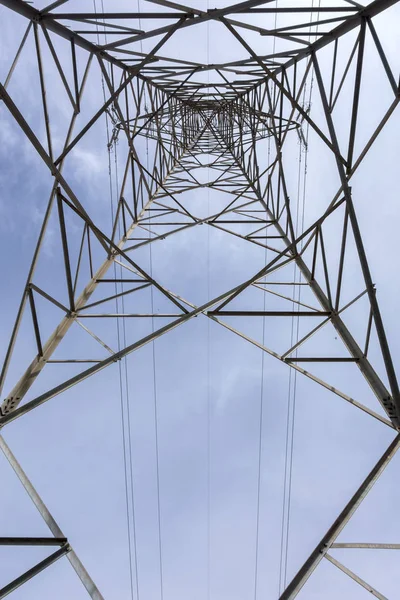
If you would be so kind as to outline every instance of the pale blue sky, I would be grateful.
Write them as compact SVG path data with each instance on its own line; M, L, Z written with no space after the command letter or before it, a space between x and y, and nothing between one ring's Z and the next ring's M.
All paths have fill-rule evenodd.
M210 401L211 501L211 600L249 600L254 598L258 442L262 359L261 351L201 315L160 338L155 345L164 600L205 599L207 588L207 405ZM130 598L118 365L109 367L6 427L4 436L106 599ZM297 381L294 455L288 577L295 573L357 486L393 438L394 432L299 374ZM3 290L0 336L2 352L6 347L52 183L51 176L4 107L0 105L0 237ZM395 363L400 357L398 306L399 281L397 264L399 215L397 186L400 116L396 111L352 182L355 203ZM207 300L208 276L211 298L255 274L265 263L264 250L206 226L199 226L152 245L153 276L164 285L197 305ZM153 353L149 344L127 358L132 448L136 511L139 588L141 600L160 599L154 420ZM265 354L263 389L264 421L262 443L258 599L276 600L278 587L289 368ZM101 120L72 154L64 174L91 217L109 232L110 222L105 122ZM400 525L395 508L400 498L397 457L341 536L342 541L400 542ZM2 487L0 503L0 531L2 536L47 535L47 530L5 460L0 456ZM309 138L306 223L312 222L329 202L338 185L334 162L313 133ZM40 139L44 140L33 41L30 37L8 91ZM395 597L398 554L384 551L364 553L350 550L331 552L389 598ZM16 600L87 597L65 557L12 595ZM391 101L377 56L368 47L370 67L365 73L360 114L361 131L371 131ZM344 598L361 600L368 594L328 563L322 564L299 595L300 600ZM313 371L381 414L382 410L353 364L334 367L317 366ZM37 279L62 294L58 232L53 218L38 268ZM26 22L1 6L0 77L3 82ZM47 554L40 549L0 548L0 587ZM30 323L24 323L5 389L7 394L36 352ZM91 338L76 328L57 350L59 357L103 355ZM400 13L396 7L376 21L378 32L386 31L385 49L398 76L400 55L393 40ZM61 145L68 107L58 80L49 87L53 132ZM48 365L31 389L29 400L77 371L70 365ZM172 54L190 42L190 52L206 60L206 28L195 35L186 29L164 49ZM89 79L79 124L92 115L102 98L98 66L94 65ZM238 47L211 24L210 62L234 57ZM221 193L198 190L187 195L185 201L197 216L222 203ZM288 181L292 196L296 194L298 145L295 133L287 151ZM289 340L290 330L278 321L267 327L266 345L274 348ZM359 273L351 247L345 282L350 295L358 292ZM237 320L238 328L261 342L262 318ZM152 331L150 321L127 322L127 337L134 340ZM334 354L340 346L330 331L311 343ZM42 304L40 318L50 334L59 315ZM117 349L115 323L97 324L112 348ZM148 245L132 256L145 269L150 269ZM362 319L355 309L347 319L357 332ZM140 310L149 311L150 295L147 290L138 301ZM247 296L253 307L262 309L262 293ZM155 294L155 308L163 310L168 305ZM334 225L327 231L328 243L335 243ZM320 107L316 98L311 113L320 119ZM117 150L120 166L125 148L122 140ZM144 140L138 141L140 154L144 156ZM144 43L144 50L151 48L152 40ZM345 134L338 119L339 136ZM106 10L115 4L104 0ZM260 37L258 52L266 41ZM343 106L343 129L347 120Z

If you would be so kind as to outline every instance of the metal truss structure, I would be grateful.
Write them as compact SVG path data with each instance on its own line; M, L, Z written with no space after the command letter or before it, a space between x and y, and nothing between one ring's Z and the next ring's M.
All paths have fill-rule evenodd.
M0 389L4 390L0 420L2 428L131 353L201 314L242 338L390 428L400 432L400 392L353 199L350 181L400 101L398 76L387 57L374 20L398 0L376 0L365 6L349 0L316 6L309 0L281 4L265 0L247 0L215 9L189 7L167 0L146 0L150 12L95 12L82 3L78 12L68 12L68 0L59 0L40 10L21 0L0 0L0 4L26 20L26 30L5 81L0 86L1 111L8 111L47 167L53 186L2 369ZM163 286L135 257L140 248L204 225L264 249L268 258L263 268L236 286L198 306ZM110 124L109 147L117 142L125 157L118 199L114 207L112 228L109 232L70 183L68 160L106 115ZM329 554L332 547L396 547L388 544L336 544L339 535L400 446L399 433L279 598L285 600L294 599L322 560L328 560L376 597L385 597ZM306 149L309 135L320 145L322 161L331 161L337 187L315 220L305 226L291 192L294 168L286 150L300 143ZM1 448L50 530L49 538L0 538L1 545L46 545L57 548L49 557L1 589L1 599L63 556L67 557L93 600L102 596L2 437ZM182 30L203 28L211 21L229 35L240 57L224 64L205 64L168 53L169 44ZM392 100L362 145L358 141L362 77L367 68L366 45L376 51ZM42 104L42 123L31 123L8 90L20 56L29 40L33 40ZM318 362L329 368L336 363L355 363L379 403L376 411L312 372ZM63 280L56 290L35 276L50 219L56 219L62 248ZM126 340L116 352L96 332L96 323L123 318L162 319L149 335ZM46 81L46 61L50 62L70 108L70 120L63 144L52 133L51 109L53 84ZM284 337L272 348L249 336L241 325L252 317L262 317L269 327L287 331L294 316L301 334L290 347ZM13 383L6 378L24 319L28 318L38 351ZM76 329L82 329L97 342L103 356L84 359L56 354ZM75 373L37 396L30 391L44 369L52 369L51 363L74 363ZM227 200L202 218L193 213L186 199L198 189L220 192ZM91 73L103 81L104 96L94 113L85 109L86 83ZM166 309L161 313L131 311L129 301L152 290ZM312 343L321 331L331 328L342 343L340 355L326 354L323 343ZM42 330L39 305L53 310L54 328L50 336ZM267 29L257 25L257 18L287 16L283 26ZM364 333L361 337L346 314L354 307L362 317ZM274 40L274 51L262 55L257 48L259 40ZM253 310L254 293L264 299L264 310ZM125 300L125 312L114 313L115 299ZM140 51L140 42L155 39L150 52ZM354 277L363 284L355 295L348 282ZM312 111L305 98L311 84L314 93ZM347 122L337 117L339 105L346 107ZM350 245L357 259L347 263ZM211 178L205 181L200 172L206 167Z

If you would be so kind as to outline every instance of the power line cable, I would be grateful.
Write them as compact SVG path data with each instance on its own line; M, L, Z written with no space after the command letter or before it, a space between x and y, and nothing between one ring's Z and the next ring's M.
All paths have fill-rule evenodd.
M159 548L159 559L160 581L160 598L163 600L164 595L163 576L162 538L161 517L160 484L159 452L159 435L158 412L157 389L156 364L156 355L155 342L153 339L152 344L152 355L153 377L154 409L154 420L155 442L156 464L157 499L158 536ZM152 244L150 241L149 245L150 261L150 275L153 279L153 269ZM154 300L153 287L152 285L150 290L151 298L151 310L153 316L154 314ZM155 329L154 324L154 316L151 317L152 327L152 333ZM149 226L149 237L151 234L151 223Z
M283 505L281 539L281 553L279 583L279 594L286 588L288 563L289 541L291 514L292 486L295 424L297 381L297 371L293 372L290 368L289 375L287 419L285 453L284 490ZM296 222L296 238L299 232L300 220L302 230L304 230L306 191L309 126L307 121L304 149L303 185L301 195L302 153L302 142L299 143L297 197ZM293 281L293 301L297 295L298 304L301 298L301 285L296 285L301 282L301 274L294 263ZM298 315L292 317L291 338L291 346L299 340L299 333L300 319ZM310 108L313 88L314 74L314 69L311 76L308 105ZM303 106L306 101L306 85L303 92ZM309 32L309 41L311 38L312 14L311 16ZM315 19L319 20L319 11ZM300 199L302 194L302 201L300 209ZM295 357L299 354L296 348ZM316 36L318 31L317 25Z
M207 468L206 466L207 474L207 600L211 599L211 401L210 378L211 363L210 358L211 349L210 324L210 319L207 318L207 410ZM208 223L207 230L207 301L210 300L210 291L211 286L210 277L210 226ZM207 46L207 65L210 65L210 21L207 21L207 36L206 40ZM207 185L207 206L208 215L210 215L210 189ZM210 180L210 154L208 154L208 180ZM209 69L207 69L207 82L210 83L210 78ZM208 139L208 148L210 153L210 136ZM209 9L209 0L207 0L207 9Z
M255 560L254 581L254 592L253 596L255 600L257 599L258 583L259 553L260 519L261 484L263 445L264 417L264 402L265 372L265 353L262 349L261 358L260 391L259 418L258 443L257 483L256 518ZM262 318L262 345L265 346L266 318L264 315ZM267 163L270 164L271 150L271 136L268 136L267 143ZM267 265L268 255L268 250L267 246L268 242L267 236L265 241L266 245L264 252L264 261ZM263 292L263 312L266 313L266 292ZM275 50L275 37L273 43L273 54ZM268 237L268 228L266 226L265 233ZM277 12L275 13L275 29L276 25ZM265 276L264 281L268 278Z
M135 582L136 598L139 599L138 555L137 546L136 510L133 465L132 438L130 411L130 390L128 372L128 360L126 356L123 359L126 406L125 410L128 447L127 450L130 487L131 526L129 526L129 537L131 541L130 546L130 563L131 595L134 596L133 591L132 554L134 563L135 575ZM114 158L115 170L116 192L117 197L119 197L119 181L118 170L117 147L117 141L115 138L114 143ZM122 322L122 332L123 346L127 347L126 318L123 316L118 320ZM126 315L125 306L125 296L120 296L122 315ZM120 279L123 280L123 270L122 265L119 265ZM124 293L124 284L121 280L120 287L120 291ZM119 237L121 237L121 226L120 221L118 223ZM116 297L117 309L117 313L119 312L118 299ZM131 545L133 541L133 554Z
M125 356L124 360L125 374L125 386L126 408L124 401L122 366L121 360L118 365L120 402L121 414L121 427L123 450L123 460L125 487L125 497L127 528L130 585L131 598L134 599L133 586L132 553L131 518L133 525L133 534L136 577L137 598L139 598L138 588L137 565L136 528L135 520L134 505L131 441L131 434L129 410L129 388L127 374L127 360ZM111 159L111 153L114 142L115 166L115 176L116 198L119 198L119 186L116 141L110 134L109 113L105 112L106 131L108 155L108 167L110 198L111 229L113 227L114 215L116 214L113 190ZM118 317L116 323L117 345L119 351L121 348L121 334L119 320ZM103 97L104 102L106 102L106 97L104 81L104 77L102 73L101 77ZM124 346L126 346L126 333L125 320L123 317L123 338ZM100 43L100 34L99 27L96 23L97 35L97 42ZM119 305L118 298L115 299L116 309L116 313L119 314ZM114 279L117 279L117 273L115 261L113 265L114 275ZM97 14L96 0L93 0L94 13ZM116 280L114 286L115 294L118 294L118 286ZM101 0L101 9L104 14L104 2ZM128 415L127 424L125 417L126 410ZM131 487L129 489L129 475L130 473ZM120 226L118 222L119 235L121 235ZM130 505L132 505L132 518L130 512ZM104 33L106 44L108 36ZM123 291L123 285L121 282L121 287ZM128 439L128 450L127 447L127 437ZM103 27L105 30L105 23Z
M161 508L160 485L159 435L158 403L156 365L156 351L155 340L151 341L152 351L153 390L154 420L155 449L156 459L156 477L157 511L158 533L158 546L160 581L160 599L163 600L164 596L163 562L162 541ZM151 278L153 278L153 262L152 243L150 240L149 247L150 273ZM146 164L147 174L149 171L149 143L148 136L146 136ZM154 285L150 286L151 306L151 314L154 315ZM144 93L145 110L147 114L147 90L145 86ZM152 228L151 221L149 221L148 235L149 241L152 235ZM151 316L151 323L153 334L155 330L154 316ZM137 0L139 12L140 12L140 0ZM141 42L141 52L143 52L142 41Z
M284 583L287 584L287 571L290 527L291 513L292 481L293 460L294 450L294 438L295 416L297 385L297 371L294 371L293 380L293 409L291 431L290 470L288 497L287 522L286 531L286 547ZM304 148L304 164L302 198L302 205L301 209L298 213L301 217L301 231L304 231L305 215L306 193L307 172L308 158L309 122L306 126L306 132ZM308 105L311 108L311 103L314 80L314 69L312 72L309 92ZM296 320L296 330L295 341L298 342L299 338L300 323L300 319L297 315ZM297 285L297 302L300 303L301 298L302 286ZM296 220L296 237L299 231L298 221L299 215ZM298 270L298 283L300 283L302 276ZM300 253L304 244L303 239L300 244ZM298 348L295 349L295 357L298 357ZM300 156L301 154L302 146L300 142L299 147ZM298 190L298 195L300 198L300 190ZM319 11L316 18L319 19ZM321 0L318 2L320 7Z

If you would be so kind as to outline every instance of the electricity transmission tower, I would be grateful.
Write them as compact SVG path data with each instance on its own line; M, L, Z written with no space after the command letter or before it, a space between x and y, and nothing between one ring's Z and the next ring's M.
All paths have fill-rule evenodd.
M367 5L347 0L333 2L250 0L218 3L218 7L207 9L201 1L189 7L167 0L144 0L140 13L127 2L125 11L104 12L90 2L79 3L78 12L70 12L68 0L59 0L39 9L21 0L0 0L1 6L26 28L0 87L1 111L6 111L44 163L52 189L2 367L0 422L1 429L76 385L188 321L202 315L252 344L298 374L310 379L394 432L393 440L281 595L280 600L294 599L320 563L327 560L379 599L385 597L331 554L334 547L396 549L396 544L340 542L336 540L400 446L400 398L399 387L358 218L357 199L352 197L352 180L400 101L399 77L387 53L379 22L398 0L375 0ZM137 257L143 248L195 230L201 224L266 251L265 265L240 283L199 305L161 284ZM109 150L118 145L121 174L110 227L96 214L96 206L77 193L69 161L107 117ZM104 598L76 554L2 437L0 447L50 530L48 538L0 538L0 545L45 545L53 549L47 558L0 589L1 599L64 556L68 559L92 599ZM320 188L313 194L317 211L307 223L294 190L298 167L292 148L305 156L312 142L320 149L321 166L330 165L332 196ZM209 24L220 30L222 43L232 48L229 60L215 64L192 60L189 48L179 41L186 30L204 37ZM371 121L369 135L360 119L364 82L372 52L378 61L379 79L390 98L385 111ZM32 56L31 69L39 80L41 114L33 116L26 103L14 97L12 84L18 72L20 58L29 46ZM330 382L329 374L346 363L363 375L376 401L376 410ZM154 321L152 333L123 338L117 351L103 340L101 323L123 319ZM37 275L50 225L60 245L60 265L57 282ZM78 330L92 337L101 354L80 358L74 354L74 335ZM199 217L191 207L192 192L203 194L217 192L224 201L210 202L210 214ZM11 369L19 345L29 331L37 346L31 361ZM68 379L60 369L58 381L37 395L34 384L59 363L69 364ZM52 111L61 96L70 113L64 134L54 133ZM246 323L258 316L275 335L256 340L246 333ZM317 336L330 329L337 340L334 353ZM156 314L148 295L149 289L164 309ZM123 302L123 312L115 312L115 301ZM42 326L47 312L52 325ZM289 335L293 321L298 335ZM144 52L141 43L155 44Z

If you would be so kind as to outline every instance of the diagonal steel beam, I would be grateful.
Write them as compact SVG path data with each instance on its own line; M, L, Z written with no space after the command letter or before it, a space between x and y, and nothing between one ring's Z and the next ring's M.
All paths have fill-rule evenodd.
M42 354L36 356L20 379L3 402L0 409L0 414L4 415L14 410L19 404L36 379L74 322L74 315L68 313L62 320L53 333L43 345ZM96 289L99 281L104 277L118 255L114 252L109 253L107 245L107 253L108 257L98 269L75 302L75 311L78 311L84 307ZM116 246L121 249L126 245L129 237L139 225L140 220L150 207L156 198L160 188L157 188L154 194L150 197L140 213L137 220L133 221L127 231L127 235L122 237Z
M281 595L279 600L292 600L295 598L337 538L384 471L400 447L400 434L398 434L369 473L332 525L317 545L304 564Z
M0 434L0 449L11 466L49 529L54 537L60 539L66 538L41 498L3 437ZM94 582L91 578L83 565L74 550L69 546L67 557L71 565L84 585L92 600L104 600L104 599Z

